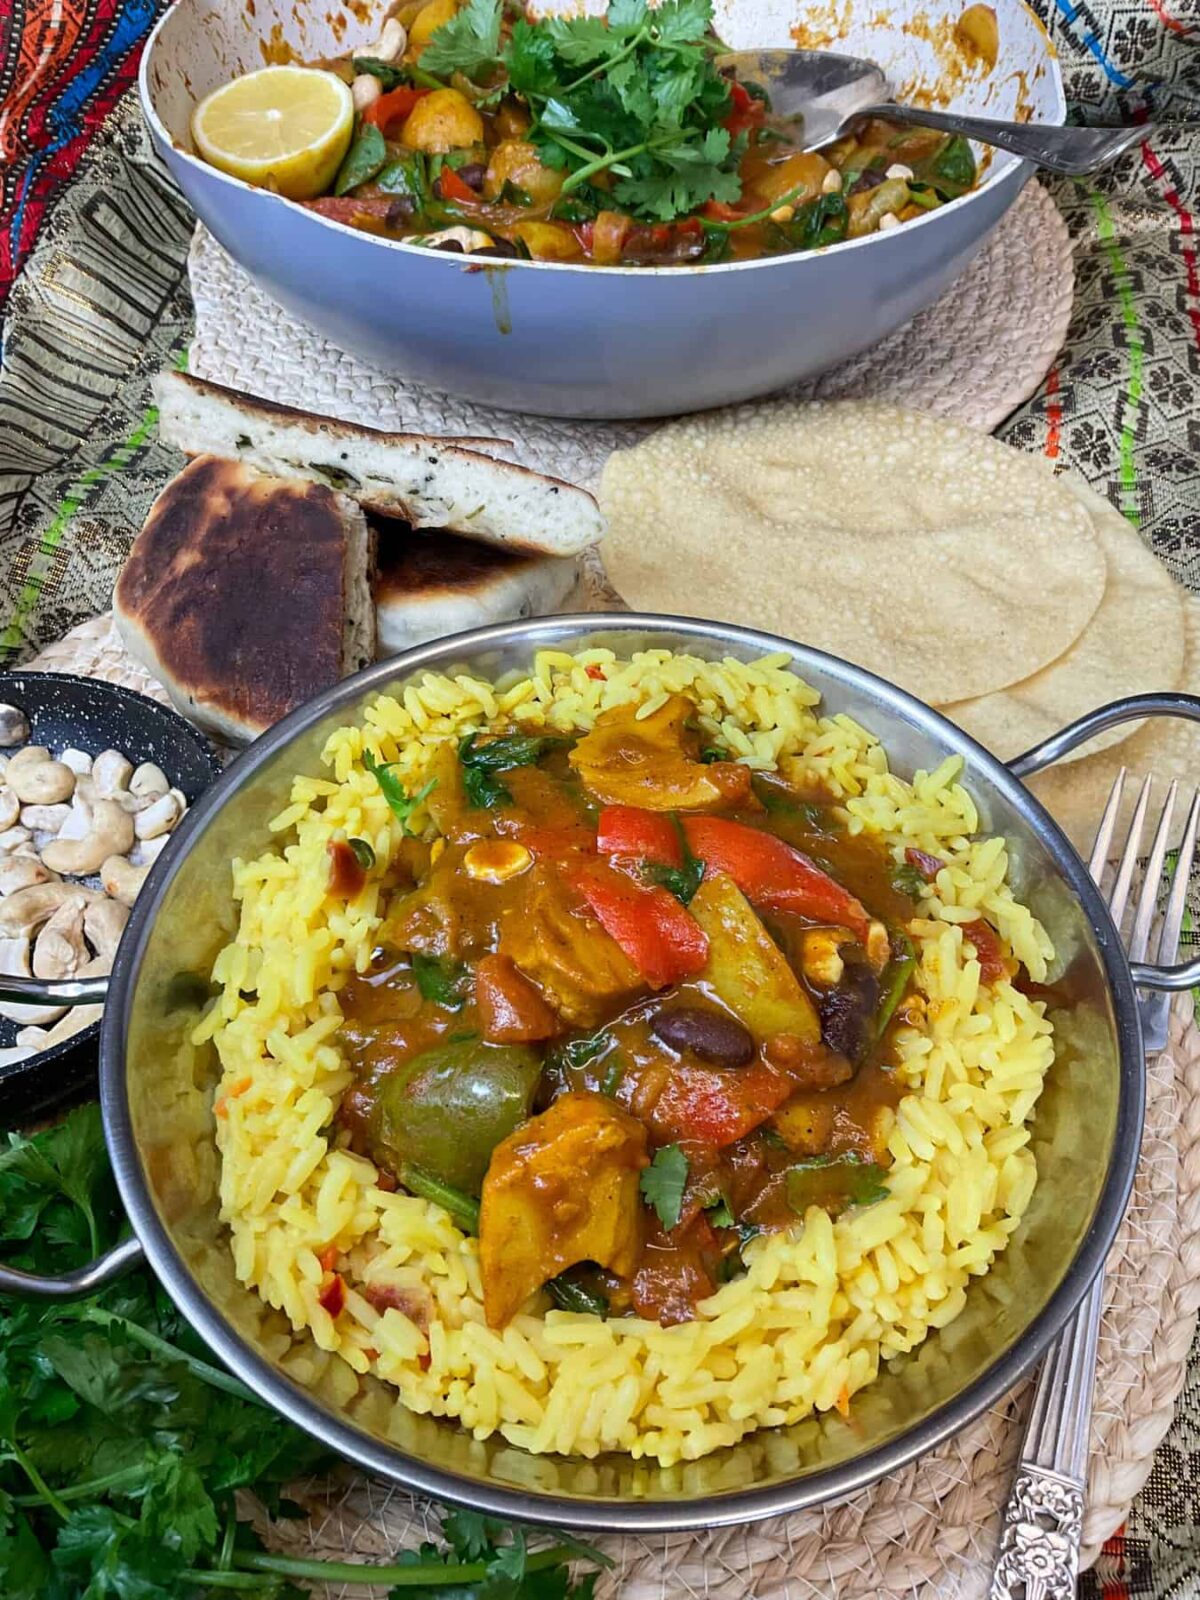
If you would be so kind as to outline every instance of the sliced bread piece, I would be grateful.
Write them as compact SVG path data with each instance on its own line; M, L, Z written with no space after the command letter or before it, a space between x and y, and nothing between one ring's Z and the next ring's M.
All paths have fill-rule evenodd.
M159 494L120 574L114 596L114 617L125 646L165 686L179 710L206 730L232 743L248 743L306 700L374 659L375 625L371 598L374 536L357 502L320 485L261 476L243 463L201 455Z
M394 655L436 638L489 624L548 614L561 606L578 582L577 559L504 551L446 533L410 531L406 536L390 526L379 542L379 568L375 591L379 658Z
M603 523L595 498L575 486L467 447L461 441L385 432L285 407L174 370L160 373L154 384L161 438L190 455L208 453L241 460L267 474L319 482L350 495L368 510L406 521L415 527L447 529L483 542L555 556L577 555L602 537Z

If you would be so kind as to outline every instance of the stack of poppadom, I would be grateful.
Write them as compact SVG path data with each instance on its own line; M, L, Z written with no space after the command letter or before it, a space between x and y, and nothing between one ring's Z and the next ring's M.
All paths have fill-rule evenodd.
M889 406L839 402L722 413L679 421L607 461L600 499L610 527L604 559L615 588L634 609L684 612L761 627L854 661L918 695L1004 759L1010 759L1095 707L1125 695L1179 689L1200 692L1200 609L1106 498L1040 460L958 424ZM1086 848L1118 768L1183 780L1200 772L1200 728L1189 722L1158 720L1124 725L1099 736L1031 785L1079 845Z

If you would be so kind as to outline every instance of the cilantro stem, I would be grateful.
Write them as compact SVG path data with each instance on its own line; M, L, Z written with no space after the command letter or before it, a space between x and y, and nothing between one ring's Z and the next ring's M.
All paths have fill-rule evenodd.
M678 134L672 133L647 140L617 152L611 152L595 159L569 176L564 183L560 192L560 196L573 190L589 180L594 174L632 157L676 141Z
M137 1487L145 1484L145 1468L141 1464L61 1488L56 1492L60 1501L65 1504L71 1501L90 1498L127 1487ZM39 1494L13 1496L13 1503L20 1507L30 1507L43 1503L43 1497Z
M568 94L597 77L610 72L612 68L625 60L650 38L650 29L644 25L628 43L611 57L606 58L580 77L567 85L563 93Z
M432 89L444 89L447 85L442 80L414 65L408 68L408 73L416 86Z
M331 1562L315 1559L238 1551L233 1557L235 1567L248 1571L263 1572L332 1583L387 1584L398 1587L465 1585L482 1581L488 1576L488 1565L483 1562L457 1563L425 1562L406 1565L377 1566L351 1562ZM564 1546L557 1545L528 1555L524 1564L527 1573L562 1565L575 1557L576 1552Z
M270 1579L246 1573L215 1570L194 1570L185 1570L179 1575L180 1579L203 1587L251 1592L262 1592L270 1583Z
M88 1307L81 1314L82 1319L106 1327L120 1327L132 1341L161 1356L181 1363L199 1379L240 1399L258 1405L262 1404L252 1392L235 1377L189 1354L178 1347L160 1338L131 1320L98 1307Z
M770 218L775 211L796 201L808 186L801 184L774 201L765 209L733 221L718 221L703 217L699 218L706 231L731 232Z
M21 1468L38 1494L38 1503L47 1504L64 1522L72 1515L67 1505L47 1484L34 1464L16 1442L12 1441L9 1447L11 1457Z

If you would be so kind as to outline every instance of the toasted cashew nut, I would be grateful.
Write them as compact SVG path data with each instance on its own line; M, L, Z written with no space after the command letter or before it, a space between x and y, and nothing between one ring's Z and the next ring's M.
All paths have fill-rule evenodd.
M0 790L0 831L13 826L17 821L20 808L20 803L11 788L6 786Z
M91 827L82 839L54 840L42 850L42 860L52 871L76 875L86 875L98 870L108 857L123 854L131 848L134 837L133 821L114 799L99 799L92 809Z
M352 97L355 109L361 113L381 97L382 89L379 79L368 72L355 77L351 85Z
M98 796L111 799L119 791L128 789L131 776L134 770L133 764L119 751L110 748L97 756L93 762L91 774Z
M16 767L16 761L11 763L7 777L9 786L21 803L52 804L69 800L75 790L76 774L59 761L47 760Z
M34 885L55 881L55 876L37 858L15 853L5 857L0 857L0 897L7 896Z
M136 815L133 822L134 831L138 839L152 839L160 834L169 832L180 816L180 806L173 792L162 796L146 809Z
M170 785L165 773L154 763L146 762L138 766L134 771L128 785L131 792L137 796L147 795L155 797L168 792Z
M0 853L11 853L18 850L32 839L32 835L29 829L19 825L10 827L6 830L0 832Z
M407 44L408 36L406 29L396 18L389 18L382 29L380 37L372 53L375 58L387 62L395 60L402 54Z
M58 758L61 763L69 767L78 775L86 775L92 773L93 759L90 754L81 750L71 747L63 751Z
M138 867L133 866L129 860L122 856L112 856L101 865L100 871L101 883L105 893L125 906L132 907L150 870L149 864Z
M56 836L72 814L72 807L64 803L51 805L26 805L21 808L20 823L35 832L45 832Z
M9 758L7 772L18 770L25 766L39 764L53 759L50 750L44 746L27 745L22 749L18 751Z

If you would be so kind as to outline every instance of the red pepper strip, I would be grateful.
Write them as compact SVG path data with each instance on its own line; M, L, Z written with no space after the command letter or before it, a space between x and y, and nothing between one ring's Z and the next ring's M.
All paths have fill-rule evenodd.
M938 874L945 864L942 860L913 847L905 847L905 859L907 864L915 868L926 881L931 882L935 880Z
M973 945L980 965L982 982L991 984L1006 976L1007 970L1002 946L998 936L988 923L981 919L961 925L963 938Z
M696 1141L722 1148L742 1138L766 1121L795 1091L794 1081L765 1062L758 1062L738 1071L685 1065L675 1068L649 1114L654 1133L658 1139Z
M318 1303L332 1317L337 1317L345 1306L345 1284L339 1276L330 1273L328 1283L323 1283L318 1298Z
M585 255L591 257L594 245L594 222L588 221L574 226L573 231ZM588 675L592 676L592 670L590 666L587 670Z
M402 86L380 96L363 112L363 120L375 125L386 135L393 122L406 120L418 101L431 91L426 89Z
M710 198L702 208L702 214L711 220L728 222L738 220L744 213L736 207Z
M439 175L438 183L443 200L460 204L475 205L480 204L480 195L473 189L451 168L445 166Z
M723 119L722 126L733 135L747 131L761 122L765 115L765 107L762 101L754 97L735 79L729 83L732 111Z
M638 884L599 862L579 868L571 879L595 916L652 988L663 989L701 971L708 961L708 939L702 929L675 897L663 888Z
M332 220L351 226L357 225L357 219L376 218L381 224L397 200L394 195L348 196L326 196L300 202L304 206Z
M725 872L752 902L767 909L798 914L814 921L848 927L864 945L872 922L862 903L799 851L773 835L731 820L693 815L682 820L684 832L692 853L706 863L706 874Z
M677 828L668 815L629 805L614 804L603 807L599 816L596 846L601 855L633 858L677 868L684 866L682 843Z

